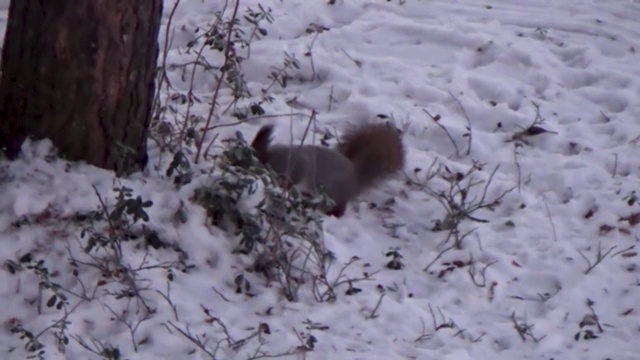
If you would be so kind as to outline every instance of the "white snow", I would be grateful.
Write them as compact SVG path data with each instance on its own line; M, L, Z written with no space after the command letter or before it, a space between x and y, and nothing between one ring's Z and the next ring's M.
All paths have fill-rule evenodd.
M216 137L210 152L220 153L224 140L241 131L249 140L262 124L276 123L276 142L300 141L313 108L317 113L313 140L383 114L403 129L407 158L405 173L362 195L340 220L329 216L323 221L324 244L337 257L328 275L333 280L354 255L359 258L342 275L344 279L370 278L352 284L362 292L347 296L348 284L338 286L334 303L314 300L311 281L302 284L297 302L285 299L279 283L268 283L263 275L245 271L253 257L232 253L240 238L209 224L205 210L191 200L194 190L209 178L198 176L178 191L164 173L172 157L149 142L151 157L147 171L119 180L111 172L50 157L49 142L25 143L21 159L0 167L0 303L0 358L25 359L27 340L10 331L18 325L36 335L46 350L44 359L100 359L71 338L65 346L57 345L53 324L64 317L64 311L44 305L53 293L48 289L39 290L36 272L25 267L11 275L8 264L29 253L49 270L50 279L74 294L97 292L90 302L68 292L67 336L119 348L123 359L211 359L170 324L209 340L209 350L229 335L236 341L253 334L262 322L271 330L234 349L222 341L217 359L239 359L299 352L284 359L640 359L640 280L637 252L639 225L622 219L640 213L640 203L627 204L628 196L640 189L640 7L639 1L517 1L383 0L315 1L240 0L239 14L258 5L272 9L273 23L261 23L269 34L252 42L242 70L253 97L237 106L260 100L260 89L269 87L271 67L281 67L286 51L300 61L286 88L271 86L273 101L262 105L269 117L208 131L206 144ZM138 280L144 299L155 312L147 320L137 298L117 299L108 293L123 289L113 278L96 287L103 278L97 269L79 264L79 276L73 276L69 256L90 261L73 214L96 210L100 204L94 186L109 205L116 203L113 188L124 185L154 205L147 209L150 227L166 242L179 245L192 269L185 273L175 270L168 294L167 269L142 270ZM471 188L468 201L480 196L495 167L500 166L487 188L487 203L505 194L494 208L477 211L460 225L464 237L461 249L450 249L446 231L432 231L437 221L446 219L445 207L416 182L441 192L450 186L440 175L425 182L429 168L467 173L475 162L484 165L472 177L486 182ZM192 62L197 54L186 46L211 23L225 2L183 0L174 14L166 59L167 66ZM124 262L134 268L177 260L178 254L171 249L145 249L138 240L123 243ZM201 100L190 111L206 119L217 72L197 70L192 91ZM189 91L191 68L171 67L168 76L175 93ZM536 103L548 133L511 139L536 119ZM162 51L173 1L166 1L159 42ZM236 292L235 277L242 273L251 284L250 294ZM400 271L386 268L392 249L402 255ZM202 53L213 66L222 66L221 53L213 49ZM238 120L219 109L212 124L231 124ZM217 108L232 106L232 93L223 86ZM317 341L312 351L299 351L310 333ZM173 217L181 205L189 220L183 224ZM601 246L604 259L585 275ZM306 33L312 23L328 31ZM7 8L4 3L0 17L5 27ZM201 170L212 167L210 159L198 165ZM599 338L584 340L586 330ZM234 3L229 3L224 16L229 17ZM519 335L513 319L527 334ZM223 321L228 335L214 320Z

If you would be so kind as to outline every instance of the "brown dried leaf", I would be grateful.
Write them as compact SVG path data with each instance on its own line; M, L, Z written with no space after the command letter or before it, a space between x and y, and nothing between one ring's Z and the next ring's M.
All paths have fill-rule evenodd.
M492 302L495 297L495 289L497 286L499 284L495 281L493 281L490 286L489 289L489 302Z
M455 260L454 262L453 260L453 265L454 265L459 268L464 267L466 265L463 261L459 260Z
M590 219L595 213L594 209L592 208L593 209L589 209L589 210L584 216L585 219Z
M599 235L604 235L608 233L614 229L615 229L615 227L607 224L604 224L600 226L599 231Z
M634 213L626 217L622 217L619 221L628 221L630 225L632 227L640 223L640 212L636 212L638 213Z
M618 230L619 232L624 234L627 235L631 235L632 231L627 228L619 228Z

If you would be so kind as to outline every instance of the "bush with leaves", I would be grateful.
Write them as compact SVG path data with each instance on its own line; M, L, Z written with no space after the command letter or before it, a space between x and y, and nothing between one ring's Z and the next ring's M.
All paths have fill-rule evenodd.
M198 164L202 158L207 156L214 139L206 142L208 133L215 128L228 125L215 124L217 120L223 117L233 116L240 123L245 121L251 116L263 116L266 112L262 107L264 103L274 101L269 91L277 84L284 88L289 77L288 71L299 66L295 57L285 53L286 59L281 68L274 68L268 76L272 83L253 94L247 85L241 65L251 57L251 43L269 34L262 24L272 22L271 10L259 4L255 7L248 7L242 15L239 10L240 1L236 1L232 6L224 5L221 11L216 12L210 23L205 27L182 26L181 31L191 33L193 39L180 49L183 55L193 55L191 60L182 64L173 62L169 57L172 36L170 32L174 14L181 1L177 0L172 9L164 37L164 45L161 63L158 70L157 88L154 100L151 138L160 149L175 154L179 152L192 157L193 164ZM204 76L214 78L213 90L210 96L199 94L194 90L195 80ZM188 89L179 89L169 80L168 71L173 71L182 74L181 79ZM208 114L197 114L193 105L205 103L209 105Z
M309 259L320 269L326 269L327 263L333 256L325 249L322 239L322 221L324 211L334 204L324 193L314 196L302 193L294 187L287 191L278 186L277 176L271 172L258 161L253 150L244 139L241 133L237 133L236 137L226 141L227 145L218 163L219 171L209 179L208 183L195 191L193 200L205 208L213 224L233 232L240 240L234 252L247 255L255 253L256 258L252 271L263 273L271 280L280 281L284 286L288 298L295 300L298 286L306 275L312 276ZM259 201L254 201L254 205L249 205L253 197L261 197Z
M178 63L170 56L172 51L172 19L181 0L177 0L169 14L158 72L158 84L154 101L151 137L160 153L154 170L163 172L179 189L205 174L208 178L205 185L196 189L192 200L204 207L213 224L234 233L239 239L234 253L256 256L254 271L285 278L286 287L293 288L292 282L297 281L310 274L308 270L310 257L322 270L322 276L326 277L328 262L332 257L322 243L322 211L331 205L327 196L309 196L294 189L286 191L277 186L277 181L257 160L240 134L231 140L220 141L218 130L224 127L230 127L265 116L272 116L263 105L274 101L273 91L279 88L286 88L292 79L304 78L293 73L302 71L295 54L285 52L281 63L270 67L266 82L257 89L250 89L244 77L243 64L250 59L252 43L269 34L264 24L272 21L271 10L259 4L240 10L240 1L225 3L205 27L182 26L181 31L192 33L192 40L180 48L181 58L188 57L188 62ZM210 79L210 93L198 93L196 80ZM222 155L210 150L217 149L221 141L225 147ZM184 215L177 211L176 216L185 223ZM322 284L337 283L323 279ZM170 72L179 76L169 79ZM209 106L204 114L202 105ZM290 289L288 297L295 298Z

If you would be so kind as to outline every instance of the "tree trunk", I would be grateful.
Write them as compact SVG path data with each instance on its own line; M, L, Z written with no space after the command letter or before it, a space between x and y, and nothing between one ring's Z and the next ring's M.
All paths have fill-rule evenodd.
M155 71L158 52L157 38L162 14L162 0L11 0L2 57L2 78L0 82L0 143L9 158L16 158L26 136L38 139L49 138L59 151L60 155L70 160L83 160L98 167L115 170L119 174L125 174L142 168L147 160L146 143L153 99Z

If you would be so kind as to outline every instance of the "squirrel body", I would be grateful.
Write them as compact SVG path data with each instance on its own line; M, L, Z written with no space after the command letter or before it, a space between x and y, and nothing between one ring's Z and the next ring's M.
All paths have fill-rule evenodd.
M252 143L253 148L259 161L273 170L285 188L296 185L301 191L316 195L322 189L336 204L327 214L339 217L344 214L347 204L363 191L390 176L404 167L404 149L400 135L397 130L385 124L368 124L350 130L342 138L337 148L333 149L327 147L314 145L271 145L273 125L265 125L259 130Z

